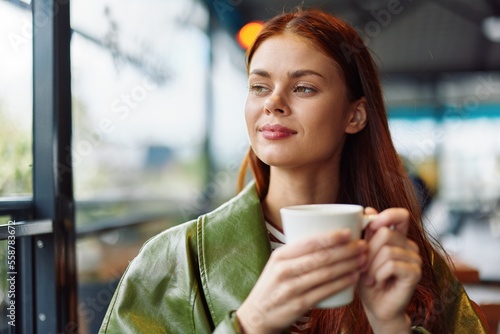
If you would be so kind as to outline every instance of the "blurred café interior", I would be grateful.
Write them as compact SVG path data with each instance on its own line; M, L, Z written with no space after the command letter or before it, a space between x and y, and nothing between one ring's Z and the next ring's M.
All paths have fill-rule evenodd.
M121 274L146 240L163 230L193 218L235 195L237 170L249 144L243 114L247 88L244 52L261 23L274 15L298 7L318 7L334 13L356 27L372 51L379 66L393 139L421 198L425 228L440 242L455 262L455 272L471 298L479 304L488 320L492 333L499 333L500 307L500 2L495 0L300 0L98 0L0 0L0 306L0 333L96 333ZM15 300L16 327L9 325L9 301ZM8 279L15 275L15 297Z

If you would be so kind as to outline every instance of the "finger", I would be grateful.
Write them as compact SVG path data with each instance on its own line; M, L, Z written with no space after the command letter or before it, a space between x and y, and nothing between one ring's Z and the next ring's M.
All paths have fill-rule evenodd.
M351 286L356 284L359 280L359 272L352 272L337 279L326 283L316 288L311 290L304 294L304 298L305 302L309 305L315 305L327 298Z
M374 278L375 280L375 288L379 289L384 288L385 284L392 278L394 279L396 283L404 283L409 286L415 286L421 278L421 266L415 263L411 263L402 261L388 261L378 270Z
M387 262L392 261L412 263L422 266L422 260L420 256L414 251L398 247L386 246L382 248L369 266L365 276L369 277L367 278L368 282L372 282L377 273Z
M303 239L293 243L287 244L273 251L272 256L278 259L287 259L294 258L322 249L336 246L344 244L350 241L351 237L351 231L348 229L341 229L328 233L315 235Z
M378 213L378 211L372 207L365 207L364 210L364 214L369 215L379 214Z
M290 313L303 314L309 309L324 299L337 293L352 285L356 284L359 279L359 273L350 273L335 280L327 281L326 283L306 291L301 294L288 295L285 290L278 291L271 296L271 302L274 310L278 312L277 317L284 316Z
M409 222L410 216L409 211L403 208L389 208L379 213L376 219L372 221L368 228L372 230L376 230L384 226L388 227L393 226L393 229L397 231L406 236L409 226Z
M284 280L290 277L301 275L308 272L316 270L322 267L330 268L333 264L347 260L357 256L362 253L366 253L368 248L367 243L363 240L356 240L343 245L336 246L332 248L326 248L320 249L308 254L292 259L286 259L275 264L274 267L277 273L278 279Z
M407 248L408 239L399 233L393 231L386 227L381 227L374 234L369 241L368 246L368 255L369 253L368 262L369 266L375 257L384 246L388 245L403 248Z
M329 284L338 280L342 280L346 275L348 276L356 272L359 272L360 266L361 268L366 260L366 255L360 255L327 267L322 267L317 269L289 279L280 284L278 290L282 291L280 294L287 297L294 296L298 296L306 293L311 290L322 289L325 284Z

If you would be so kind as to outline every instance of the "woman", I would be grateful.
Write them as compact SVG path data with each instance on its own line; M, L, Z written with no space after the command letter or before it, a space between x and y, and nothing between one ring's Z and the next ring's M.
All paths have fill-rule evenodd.
M439 252L435 251L423 230L417 201L390 138L377 70L368 51L354 29L336 18L317 10L304 10L280 15L267 22L247 54L249 89L245 112L251 146L240 173L241 192L226 204L196 220L171 228L149 241L130 265L120 283L101 328L101 333L278 333L282 332L311 333L407 333L411 331L439 333L487 333L465 291L453 276ZM279 209L289 205L336 202L362 204L370 214L380 211L377 219L368 226L364 240L351 241L348 231L340 231L290 244L283 244ZM357 291L354 302L347 306L334 309L315 309L314 304L354 283ZM244 186L247 165L250 165L255 180ZM330 256L321 257L326 250Z

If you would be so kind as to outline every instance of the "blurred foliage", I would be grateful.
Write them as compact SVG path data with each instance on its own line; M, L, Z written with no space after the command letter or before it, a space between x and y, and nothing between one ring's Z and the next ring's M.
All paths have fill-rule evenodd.
M32 138L31 134L27 129L23 129L12 117L9 117L0 107L0 155L1 159L0 168L0 196L9 196L23 194L30 194L32 191L32 163L33 159L32 152Z
M32 191L32 163L33 159L32 152L32 137L29 130L23 128L15 118L11 117L4 112L0 105L0 196L29 195ZM6 254L7 248L7 240L0 241L0 306L3 311L4 305L7 301L7 272L6 268L7 262ZM7 224L10 217L1 216L0 219L0 224Z

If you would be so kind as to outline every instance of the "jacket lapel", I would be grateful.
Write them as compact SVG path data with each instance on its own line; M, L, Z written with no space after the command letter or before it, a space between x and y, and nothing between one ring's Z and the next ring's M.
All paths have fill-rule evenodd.
M199 218L197 224L197 244L200 263L200 274L207 303L213 320L215 324L219 323L228 312L237 309L245 299L255 284L267 261L271 251L260 203L254 184L250 183L239 195L212 212Z

